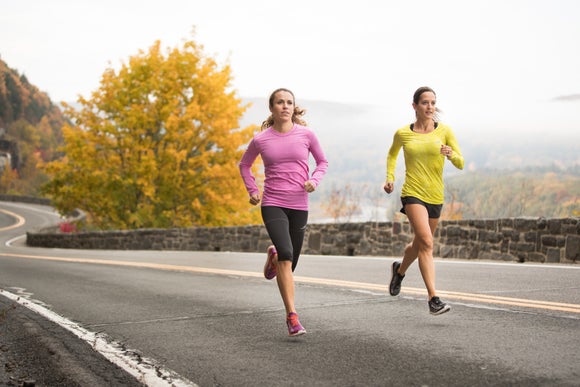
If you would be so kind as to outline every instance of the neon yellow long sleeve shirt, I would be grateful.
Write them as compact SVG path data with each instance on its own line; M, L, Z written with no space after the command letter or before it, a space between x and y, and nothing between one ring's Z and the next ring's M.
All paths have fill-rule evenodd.
M437 128L429 133L418 133L411 130L410 125L397 129L387 156L387 182L394 182L397 157L401 148L403 148L405 164L405 179L402 189L401 197L412 196L430 204L443 204L444 198L443 170L445 158L440 152L441 145L446 145L451 147L453 151L450 160L457 169L464 169L464 160L454 134L449 126L439 122Z

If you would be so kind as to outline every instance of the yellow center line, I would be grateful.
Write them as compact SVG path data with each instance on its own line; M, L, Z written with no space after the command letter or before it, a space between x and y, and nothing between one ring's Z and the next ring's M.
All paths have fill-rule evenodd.
M161 270L238 276L258 278L264 278L262 273L234 270L154 263L83 258L72 258L49 256L0 253L0 256L30 259L45 260L76 263L84 263L104 265L146 268ZM438 291L439 295L443 296L448 299L486 303L565 312L580 313L580 305L576 304L524 299L481 294L446 291ZM388 293L387 284L377 284L340 280L298 276L294 276L295 281L299 283L313 284L383 292ZM426 290L419 288L405 287L400 291L405 294L426 296Z
M576 313L580 313L580 305L546 301L522 299L481 294L446 291L438 291L438 294L450 299L481 302L486 303L497 304L541 309ZM380 291L387 291L387 285L379 285L367 283L355 282L339 280L314 278L308 277L300 277L296 276L294 281L306 283L329 285L352 288ZM406 287L401 290L402 293L415 295L426 296L426 289Z
M19 215L9 211L0 208L0 212L2 212L17 219L17 222L14 224L6 227L0 228L0 232L16 228L21 226L25 224L25 219Z

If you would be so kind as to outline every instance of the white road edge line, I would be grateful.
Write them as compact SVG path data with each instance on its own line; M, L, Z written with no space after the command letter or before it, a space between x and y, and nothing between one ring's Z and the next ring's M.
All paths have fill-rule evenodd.
M26 238L26 234L20 236L18 236L9 240L5 242L5 246L10 247L12 247L12 244L18 240L21 239Z
M92 332L69 320L51 311L29 299L14 294L0 288L0 294L14 301L32 311L37 313L71 332L82 340L88 343L92 348L114 364L120 367L146 386L159 387L165 386L184 387L198 387L196 384L182 377L173 371L164 368L152 359L144 357L137 361L125 352L134 352L121 349L121 346L106 339L105 335Z

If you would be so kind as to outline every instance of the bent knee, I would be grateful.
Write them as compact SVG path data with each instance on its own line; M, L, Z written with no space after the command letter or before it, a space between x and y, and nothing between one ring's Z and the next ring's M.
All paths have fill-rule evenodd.
M416 235L415 239L414 243L417 248L423 250L432 250L434 246L434 244L433 237L429 235L430 236L423 236L425 237L417 236Z
M292 261L293 259L293 253L291 249L281 249L277 250L278 257L278 261Z

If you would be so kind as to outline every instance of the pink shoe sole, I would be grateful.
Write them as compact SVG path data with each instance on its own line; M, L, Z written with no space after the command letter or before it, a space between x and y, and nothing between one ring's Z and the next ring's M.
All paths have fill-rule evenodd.
M274 263L274 258L277 254L276 250L274 246L269 246L267 252L267 259L264 268L264 277L269 280L273 279L277 275L277 271L276 266Z
M302 335L306 333L306 331L299 321L298 316L296 313L290 313L287 318L287 323L289 334L290 337L298 336Z

